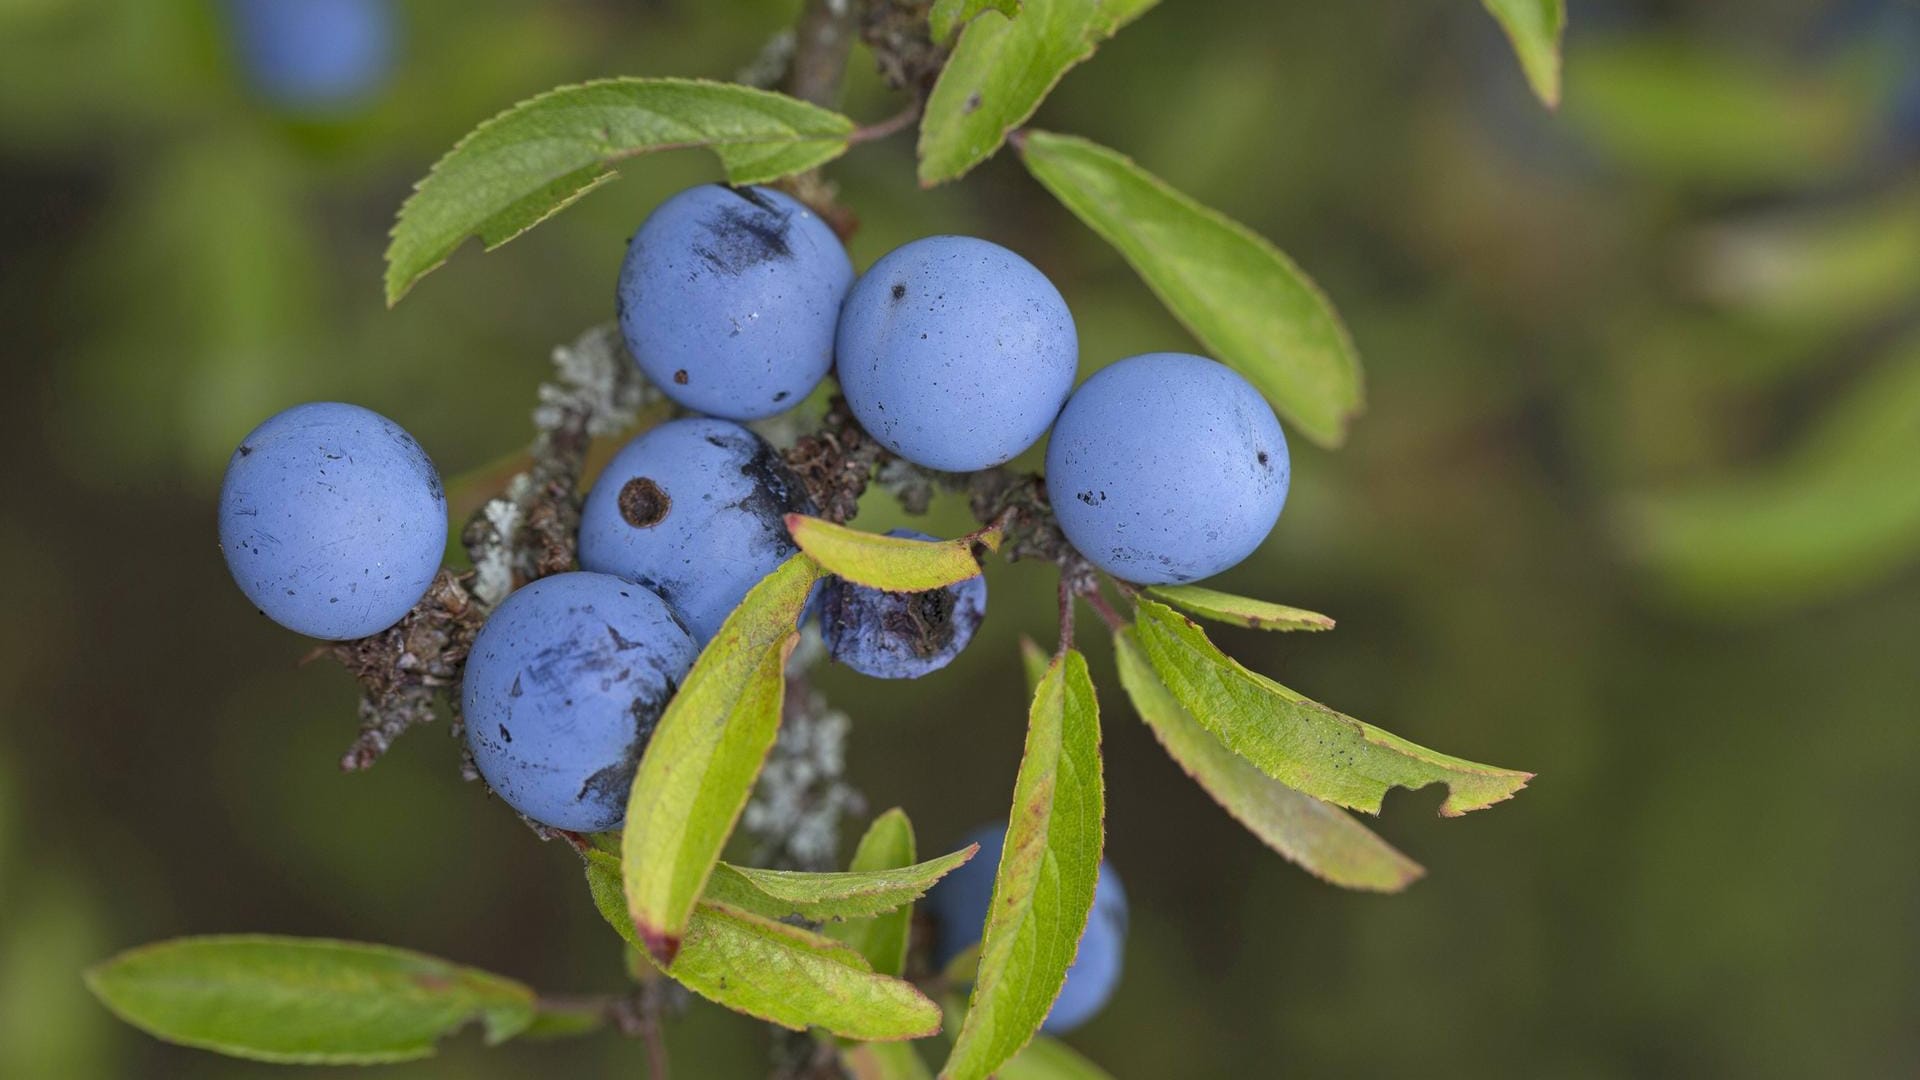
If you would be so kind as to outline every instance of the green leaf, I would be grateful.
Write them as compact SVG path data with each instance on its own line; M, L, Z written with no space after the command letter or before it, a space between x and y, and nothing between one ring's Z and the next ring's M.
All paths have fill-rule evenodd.
M932 1074L911 1044L903 1042L862 1043L842 1050L842 1062L852 1075L853 1080L932 1080Z
M930 37L935 44L943 44L951 39L956 30L987 11L994 11L1009 19L1015 18L1020 9L1020 0L936 0L929 12Z
M826 571L853 583L890 592L921 592L945 587L982 574L975 550L999 551L1005 528L1000 522L954 540L928 541L868 533L804 515L790 514L784 519L795 544Z
M941 1075L949 1080L986 1080L1031 1041L1060 991L1091 910L1103 842L1103 800L1098 709L1084 657L1069 650L1052 662L1034 695L1026 744L1015 786L1012 811L982 940L981 954L967 1015Z
M478 236L488 251L502 245L615 176L618 161L651 151L704 147L717 154L731 184L760 183L814 167L843 154L854 125L847 117L783 95L743 86L686 79L617 78L558 88L524 101L476 127L436 164L400 209L387 252L386 296L391 306L420 278L439 266L469 236Z
M1041 1034L996 1073L997 1080L1112 1080L1111 1076L1062 1042Z
M1484 6L1500 25L1512 44L1528 81L1537 97L1550 108L1558 107L1561 91L1561 45L1566 21L1565 0L1483 0Z
M740 867L720 862L709 881L706 898L777 918L796 916L815 921L863 918L893 911L918 899L938 880L967 861L979 850L977 844L937 858L907 866L838 872L809 872Z
M1019 644L1029 694L1036 690L1049 669L1051 658L1033 639L1023 634L1020 639Z
M1233 595L1202 587L1187 585L1150 587L1147 592L1159 599L1199 617L1249 628L1280 631L1319 631L1332 629L1336 623L1331 617L1306 610Z
M663 964L671 963L694 907L744 806L776 735L782 714L785 660L797 639L796 623L820 570L808 557L795 555L751 589L700 655L661 718L638 767L628 805L622 848L625 894L641 938L649 952Z
M384 946L318 939L251 935L183 938L132 949L88 971L84 979L95 995L123 1020L165 1041L260 1061L307 1064L365 1064L403 1061L432 1055L436 1041L477 1019L491 1045L524 1031L535 1017L534 992L517 982L410 951Z
M716 905L703 903L668 974L703 996L736 1011L794 1030L817 1027L843 1038L873 1042L927 1037L939 1032L941 1019L938 1007L909 982L874 972L859 953L816 932Z
M1164 605L1144 598L1138 600L1135 639L1171 695L1203 728L1266 775L1307 795L1350 808L1377 814L1387 789L1398 787L1417 789L1436 782L1450 787L1439 813L1454 817L1508 799L1530 781L1532 774L1479 764L1433 751L1327 708L1249 670L1220 652L1197 625Z
M1130 630L1124 629L1114 634L1116 660L1121 682L1140 715L1175 762L1237 820L1272 849L1322 880L1345 888L1398 893L1424 874L1424 870L1342 810L1303 794L1271 778L1228 749L1185 711L1156 675Z
M662 968L670 977L723 1007L795 1030L818 1026L840 1037L870 1042L924 1037L940 1030L939 1008L908 982L876 972L858 952L823 935L719 904L702 901L689 916L688 927L674 960ZM582 851L590 891L601 916L632 945L641 945L621 887L620 863L604 851Z
M1714 614L1748 615L1772 612L1865 587L1920 560L1920 486L1914 475L1920 444L1920 336L1898 346L1826 407L1779 460L1670 490L1643 493L1626 500L1619 511L1625 545L1673 601Z
M898 976L904 974L910 939L912 907L909 903L887 913L864 919L856 919L828 926L823 932L860 952L879 973ZM875 871L911 865L917 859L914 833L906 812L897 807L877 816L859 842L849 867L855 871Z
M1067 70L1090 56L1095 47L1158 0L1024 0L1015 19L977 19L968 23L926 103L919 143L919 180L925 187L960 177L996 152L1010 131L1029 118Z
M1250 229L1186 197L1117 152L1077 137L1030 130L1020 142L1022 158L1031 174L1074 214L1117 249L1163 303L1215 357L1239 371L1315 443L1335 447L1344 440L1347 424L1364 406L1359 357L1334 308L1317 286L1278 249Z

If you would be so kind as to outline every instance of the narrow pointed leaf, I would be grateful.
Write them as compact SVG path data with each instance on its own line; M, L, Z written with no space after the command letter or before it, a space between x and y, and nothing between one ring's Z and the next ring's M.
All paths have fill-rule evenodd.
M795 555L752 589L705 648L661 718L637 769L623 835L622 857L625 894L642 941L657 960L670 964L694 907L744 806L776 735L782 713L785 659L797 639L795 626L820 569L803 555Z
M998 869L967 1016L941 1075L949 1080L986 1080L1031 1041L1059 993L1091 910L1103 843L1103 798L1097 702L1084 657L1070 650L1054 660L1036 690L1005 843Z
M908 982L875 971L857 951L818 933L716 903L703 902L695 908L675 959L661 970L695 992L727 1008L792 1029L821 1028L843 1038L878 1041L925 1037L940 1030L939 1008ZM621 888L621 871L618 861L602 851L583 851L589 890L602 917L632 945L641 946Z
M1483 0L1484 6L1500 25L1511 43L1529 83L1537 97L1550 108L1558 107L1561 93L1561 44L1566 22L1565 0Z
M1533 774L1479 764L1433 751L1309 700L1271 680L1250 671L1219 651L1197 625L1163 604L1141 598L1134 638L1173 698L1207 731L1266 775L1305 794L1352 809L1378 813L1386 791L1394 787L1417 789L1433 783L1445 783L1450 790L1439 813L1454 817L1508 799L1527 784Z
M87 986L119 1017L159 1039L259 1061L308 1064L364 1064L403 1061L432 1055L436 1041L475 1021L483 1024L489 1044L506 1040L526 1029L536 1016L534 992L517 982L399 948L332 940L250 935L183 938L133 949L86 972Z
M1089 57L1096 46L1153 5L1158 0L1023 0L1017 19L981 18L968 23L929 97L921 123L919 179L926 187L960 177L996 152L1009 132L1029 118L1067 70Z
M936 0L929 12L930 37L935 44L943 44L951 39L955 31L982 14L993 11L1011 20L1020 11L1020 0Z
M1364 407L1359 357L1333 306L1314 282L1271 243L1244 226L1190 199L1115 151L1080 138L1030 130L1021 142L1021 155L1030 173L1076 216L1116 248L1177 319L1218 359L1245 375L1281 413L1317 444L1336 447L1344 440L1347 424Z
M1272 849L1322 880L1345 888L1384 892L1399 892L1424 874L1424 870L1343 810L1303 794L1271 778L1228 749L1187 713L1161 682L1129 630L1121 630L1114 638L1119 679L1143 719L1175 762L1237 820Z
M815 921L863 918L895 910L923 896L935 882L970 859L979 849L975 844L932 860L901 867L833 872L810 872L740 867L720 862L709 882L706 898L777 917L797 916Z
M777 93L731 84L667 78L617 78L558 88L519 103L475 128L433 167L399 211L387 253L386 296L391 306L420 278L437 267L468 237L478 236L488 250L500 246L614 177L618 161L651 151L704 147L718 155L730 183L741 184L767 181L817 166L843 153L854 123L842 115Z
M1307 610L1234 595L1198 586L1152 586L1146 591L1156 598L1201 618L1256 629L1280 631L1319 631L1332 629L1336 623L1328 616Z
M976 550L998 551L1004 535L1004 527L998 523L954 540L928 541L868 533L804 515L788 514L785 521L795 544L826 571L853 583L890 592L921 592L941 588L981 575Z
M863 955L878 973L898 976L904 974L910 940L912 904L907 903L887 913L863 919L854 919L830 925L823 931L829 936L850 946ZM903 810L896 807L876 817L860 840L850 864L853 871L877 871L912 865L916 860L916 841L910 820Z

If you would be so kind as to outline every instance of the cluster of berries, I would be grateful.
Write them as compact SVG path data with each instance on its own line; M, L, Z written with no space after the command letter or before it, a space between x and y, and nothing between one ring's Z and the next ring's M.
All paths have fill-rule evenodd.
M1156 352L1115 362L1073 390L1079 348L1072 315L1049 279L1017 254L982 239L940 236L904 244L857 277L838 236L802 203L771 189L701 185L656 208L632 239L617 284L624 342L645 376L692 415L645 431L616 454L585 497L578 539L579 570L541 578L512 593L489 615L467 659L461 702L473 761L494 791L528 818L555 828L591 833L619 826L638 759L682 677L746 592L796 551L783 519L816 509L777 451L741 422L768 417L805 401L832 369L851 414L891 454L933 471L972 472L1008 463L1050 432L1045 471L1060 529L1090 563L1130 583L1191 582L1234 566L1265 539L1285 503L1289 449L1274 414L1253 386L1224 366L1199 356ZM392 421L352 404L312 403L281 412L248 435L230 462L220 501L220 543L240 587L269 618L312 637L346 641L396 624L426 594L446 548L447 506L438 473L417 442ZM986 612L986 582L977 577L925 594L891 594L829 578L815 604L831 656L875 678L916 678L943 667L966 646ZM1106 942L1081 958L1106 974L1082 976L1090 1016L1116 979L1126 902L1107 873L1088 936ZM977 929L982 883L959 873L929 904L951 926ZM955 954L971 943L950 932L940 947Z

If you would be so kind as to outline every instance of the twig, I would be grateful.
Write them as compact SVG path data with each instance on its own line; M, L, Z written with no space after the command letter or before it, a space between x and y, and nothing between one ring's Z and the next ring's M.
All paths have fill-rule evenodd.
M787 90L793 96L826 108L834 108L838 105L845 68L857 30L859 14L855 0L807 0L795 28L795 44L790 63Z
M1079 594L1101 618L1112 631L1117 632L1127 626L1126 621L1112 606L1097 587Z
M916 99L909 107L886 119L855 129L846 139L851 146L886 138L910 126L920 117L921 103Z

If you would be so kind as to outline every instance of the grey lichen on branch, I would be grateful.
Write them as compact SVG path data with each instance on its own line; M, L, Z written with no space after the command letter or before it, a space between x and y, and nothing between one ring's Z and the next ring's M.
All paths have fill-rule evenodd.
M493 607L515 588L528 581L574 568L581 498L578 488L587 450L594 436L615 434L633 427L642 409L664 399L641 375L626 349L617 325L609 323L590 328L569 345L555 347L552 357L556 377L539 387L539 403L532 414L536 431L529 468L511 478L504 492L482 506L464 528L461 538L475 569L475 593L486 607Z

